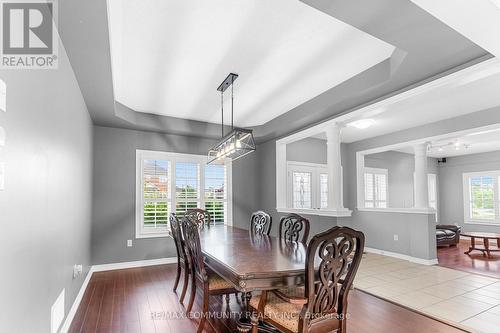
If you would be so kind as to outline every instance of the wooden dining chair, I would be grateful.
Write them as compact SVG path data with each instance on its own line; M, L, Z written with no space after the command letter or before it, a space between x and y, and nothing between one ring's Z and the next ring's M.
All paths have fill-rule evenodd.
M203 304L201 317L197 332L202 333L208 313L209 307L209 296L214 295L225 295L237 292L232 284L228 282L223 278L215 273L210 271L205 267L204 258L202 252L199 233L199 222L193 220L189 216L185 216L182 220L182 230L187 250L192 264L191 285L191 291L189 303L187 308L187 312L191 311L196 294L197 284L200 285L203 291ZM211 326L212 324L209 320Z
M209 227L212 222L210 213L206 210L196 208L194 209L190 209L186 211L184 216L186 216L190 218L190 219L198 224L199 229L203 229L206 225L207 226Z
M186 249L181 229L181 224L177 217L175 213L171 213L169 217L172 235L176 249L177 255L177 273L175 281L173 286L173 290L175 293L181 278L181 274L184 277L182 290L179 301L183 303L187 288L191 272L189 260L186 251Z
M309 220L297 214L292 213L285 216L281 218L279 228L279 235L280 239L287 241L298 241L306 244L309 233L310 225Z
M329 332L346 333L348 295L361 260L364 248L364 234L347 227L335 227L329 230L314 236L307 247L305 266L305 286L286 290L263 291L260 296L252 297L250 304L264 321L271 324L283 332L295 333L316 332ZM257 332L257 321L252 320L252 332Z
M254 212L251 216L250 226L250 230L254 235L258 235L262 234L269 235L271 229L272 219L270 215L263 211L256 211L258 212Z

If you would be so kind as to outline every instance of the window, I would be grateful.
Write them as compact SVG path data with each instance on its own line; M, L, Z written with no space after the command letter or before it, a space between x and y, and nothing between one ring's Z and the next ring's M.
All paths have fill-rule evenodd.
M364 206L367 208L387 208L388 174L388 169L368 168L364 168L364 200L365 198Z
M293 171L292 174L293 183L292 187L293 199L293 203L292 207L299 209L303 208L310 209L312 208L312 172L301 172Z
M295 209L328 209L328 179L327 166L323 164L289 161L287 163L288 182L287 189L287 207Z
M227 168L223 165L211 164L205 166L205 208L210 214L215 223L225 223L227 214L228 201L227 188Z
M187 210L200 207L201 197L200 199L199 181L200 177L199 170L200 166L198 163L180 162L176 162L175 165L176 199L176 214L180 218L182 218Z
M166 228L168 221L168 214L171 201L169 187L169 175L170 163L165 160L143 159L142 164L143 176L142 180L143 218L144 226L148 228Z
M321 173L320 176L320 190L321 204L321 208L324 209L328 207L328 175L324 173Z
M231 182L231 161L220 164L206 165L206 156L147 151L137 150L136 191L136 238L153 237L162 237L168 235L168 217L171 212L175 212L178 216L182 217L186 210L194 208L202 208L208 210L211 214L211 218L217 223L231 224L230 196Z
M497 224L500 223L499 215L498 192L498 183L500 176L500 171L493 171L489 172L468 173L463 175L464 185L464 218L466 222L473 223Z

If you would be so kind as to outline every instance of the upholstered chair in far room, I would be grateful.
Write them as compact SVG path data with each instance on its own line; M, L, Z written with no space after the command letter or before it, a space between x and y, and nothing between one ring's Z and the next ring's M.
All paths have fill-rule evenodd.
M462 230L461 226L455 225L444 225L440 224L436 226L436 240L437 246L455 246L459 243L460 239L460 234Z
M310 225L309 220L299 215L295 214L290 214L281 218L279 228L279 236L282 240L289 241L297 241L306 244L309 233Z
M209 296L214 295L225 295L237 292L233 285L215 273L206 269L202 252L199 233L200 233L199 225L199 221L193 221L189 216L185 216L182 220L182 230L188 254L192 268L190 297L187 312L191 311L195 299L197 286L202 288L203 301L201 317L197 332L202 333L207 318L209 307ZM211 326L212 324L209 320Z
M305 286L279 290L265 291L259 296L252 297L250 304L265 322L274 326L282 332L294 333L317 332L329 332L346 333L346 327L348 296L362 257L365 239L363 233L359 232L347 227L335 227L329 230L314 236L307 247L305 267L306 272ZM257 332L256 321L252 321L252 332Z

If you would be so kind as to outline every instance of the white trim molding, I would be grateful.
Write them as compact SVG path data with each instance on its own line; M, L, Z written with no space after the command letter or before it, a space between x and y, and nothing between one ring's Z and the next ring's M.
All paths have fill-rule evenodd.
M307 215L327 216L336 217L348 217L352 215L352 211L346 208L342 209L335 210L323 209L298 209L283 207L277 207L276 210L281 213L291 213Z
M141 267L168 264L172 264L177 262L177 257L168 257L170 258L165 258L145 260L126 262L115 263L107 264L101 264L92 266L92 271L97 272L122 269Z
M357 208L358 211L365 212L372 212L393 213L398 213L417 214L436 214L436 210L431 208Z
M150 266L166 264L172 264L177 262L177 257L170 257L166 258L125 262L106 264L95 265L91 266L77 295L65 319L63 324L60 329L59 333L67 333L75 316L82 299L87 288L93 273L97 272L121 269L133 268Z
M438 264L438 260L437 258L433 259L424 259L398 253L383 250L367 247L363 248L366 252L392 257L400 259L405 260L419 264L425 265L429 266Z

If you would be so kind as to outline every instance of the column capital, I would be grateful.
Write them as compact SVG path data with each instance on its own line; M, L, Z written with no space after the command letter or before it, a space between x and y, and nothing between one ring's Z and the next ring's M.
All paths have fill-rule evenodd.
M326 127L324 131L326 135L328 143L329 142L332 140L337 141L341 140L340 139L341 132L341 128L340 124L336 123L334 123L327 127Z
M420 156L427 156L428 143L426 142L424 143L416 144L414 147L414 151L415 157Z

